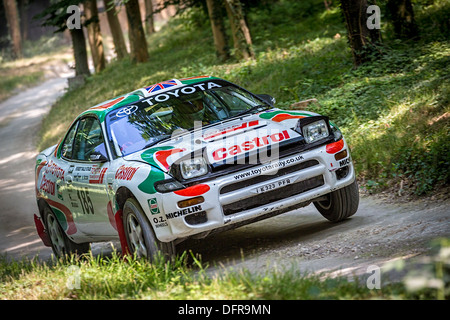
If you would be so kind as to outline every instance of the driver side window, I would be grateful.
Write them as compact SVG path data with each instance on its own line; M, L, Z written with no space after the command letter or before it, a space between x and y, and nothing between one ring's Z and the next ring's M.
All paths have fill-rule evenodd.
M99 160L101 156L107 158L107 154L100 124L98 120L92 117L86 117L88 118L81 119L78 128L75 138L72 156L73 160L90 161L94 161Z

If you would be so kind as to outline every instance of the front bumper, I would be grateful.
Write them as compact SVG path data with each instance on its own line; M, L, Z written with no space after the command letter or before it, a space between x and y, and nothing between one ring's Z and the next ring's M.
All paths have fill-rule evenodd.
M258 165L243 171L235 172L207 182L206 192L201 195L205 201L195 206L180 209L178 202L190 198L174 193L162 194L159 201L162 216L157 220L149 213L149 219L152 223L157 237L164 242L187 238L196 235L200 237L208 234L214 230L238 226L272 216L276 213L297 206L307 204L314 199L351 184L355 178L355 174L346 143L344 139L343 148L333 153L328 153L325 145L311 150L282 158L267 164ZM336 160L334 154L342 150L347 150L347 157Z

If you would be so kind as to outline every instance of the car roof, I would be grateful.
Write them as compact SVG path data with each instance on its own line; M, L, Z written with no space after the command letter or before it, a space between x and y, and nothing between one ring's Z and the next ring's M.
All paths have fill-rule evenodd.
M197 76L186 78L176 79L172 79L141 88L98 104L86 110L77 117L78 118L87 114L95 114L102 122L105 118L106 114L115 109L128 104L132 103L159 93L187 85L198 83L211 79L224 80L216 77L202 75L204 76Z

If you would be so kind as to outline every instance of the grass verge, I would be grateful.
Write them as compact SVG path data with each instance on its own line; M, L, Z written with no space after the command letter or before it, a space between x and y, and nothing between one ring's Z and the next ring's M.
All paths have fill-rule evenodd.
M450 293L448 249L450 245L449 239L439 239L439 249L429 265L430 275L424 281L424 275L408 277L408 282L380 283L380 289L369 289L366 281L356 278L324 278L320 275L305 274L293 267L288 269L273 269L258 273L252 272L247 269L235 270L224 268L213 273L208 272L208 266L203 265L197 255L185 252L171 262L158 261L151 263L144 259L123 258L115 252L107 257L89 255L44 263L33 260L7 261L5 257L0 257L0 299L34 299L57 300L61 299L88 300L130 299L157 300L300 300L337 299L341 300L370 299L441 299L448 298Z

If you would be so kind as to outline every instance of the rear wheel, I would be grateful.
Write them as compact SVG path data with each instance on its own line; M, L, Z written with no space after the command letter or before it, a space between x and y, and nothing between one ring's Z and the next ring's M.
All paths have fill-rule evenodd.
M75 254L80 255L88 252L90 248L90 244L86 243L78 244L69 239L66 234L61 227L58 221L56 216L49 206L45 206L43 213L43 218L45 222L47 232L51 241L52 249L55 255L59 258L64 257L68 255Z
M319 201L313 202L318 211L327 219L333 222L338 222L343 220L355 214L358 208L359 204L359 193L358 186L356 180L353 183L343 188L334 191L326 195L326 199Z
M152 228L139 204L136 199L130 198L126 200L123 210L123 222L127 243L131 254L134 254L138 257L143 257L151 261L153 261L158 255L162 255L166 259L171 259L175 254L175 247L173 242L162 242L157 239Z

